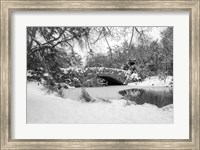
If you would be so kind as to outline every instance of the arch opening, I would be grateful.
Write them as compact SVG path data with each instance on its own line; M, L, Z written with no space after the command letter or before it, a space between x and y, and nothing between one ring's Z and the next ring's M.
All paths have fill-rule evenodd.
M122 85L124 84L120 81L116 79L109 76L97 76L100 78L104 79L107 83L108 86L113 85Z

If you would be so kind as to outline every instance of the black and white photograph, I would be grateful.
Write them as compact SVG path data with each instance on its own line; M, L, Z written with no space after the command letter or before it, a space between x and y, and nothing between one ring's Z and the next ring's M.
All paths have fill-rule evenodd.
M174 124L173 87L173 26L28 26L26 29L27 33L26 37L27 59L27 77L26 120L27 124Z

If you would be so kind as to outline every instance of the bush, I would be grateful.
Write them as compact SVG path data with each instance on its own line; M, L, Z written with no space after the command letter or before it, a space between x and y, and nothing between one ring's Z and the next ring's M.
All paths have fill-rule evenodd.
M50 82L51 83L47 82L46 82L42 85L47 89L47 93L50 94L56 92L57 92L57 86L56 88L54 84Z
M62 88L57 91L59 92L57 92L59 97L64 98L64 93Z
M164 72L159 72L158 75L159 79L166 82L167 74L167 72L162 73Z
M46 83L42 85L44 85L44 86L47 90L47 92L48 94L57 93L58 96L63 98L64 97L64 93L63 88L65 87L61 87L61 85L60 84L48 83L50 84Z

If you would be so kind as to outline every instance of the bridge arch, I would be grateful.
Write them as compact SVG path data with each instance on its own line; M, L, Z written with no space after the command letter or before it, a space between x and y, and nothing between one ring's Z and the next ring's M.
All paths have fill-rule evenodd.
M104 76L106 75L102 76L104 75L100 75L96 77L104 79L107 83L108 86L113 85L123 85L124 83L118 80L117 79L110 76Z

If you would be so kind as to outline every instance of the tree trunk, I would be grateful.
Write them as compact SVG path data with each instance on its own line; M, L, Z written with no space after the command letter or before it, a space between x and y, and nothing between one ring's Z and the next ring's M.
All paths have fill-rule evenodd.
M166 52L165 64L165 70L167 73L168 68L167 63L167 54Z

